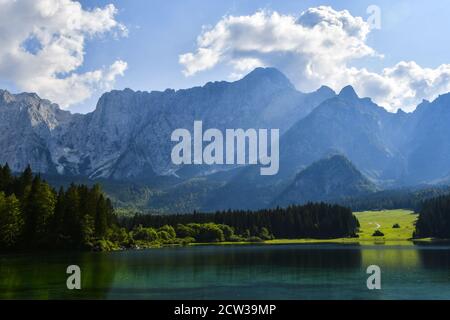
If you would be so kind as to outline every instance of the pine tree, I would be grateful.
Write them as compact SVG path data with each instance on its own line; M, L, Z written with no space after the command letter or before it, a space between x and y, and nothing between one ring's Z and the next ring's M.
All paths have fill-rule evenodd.
M31 245L35 245L48 242L51 228L51 224L54 212L56 201L56 197L53 191L47 183L43 182L39 176L36 176L32 182L31 189L26 198L25 211L26 237Z
M18 178L14 176L7 165L0 167L0 248L12 248L21 245L27 248L78 248L95 245L96 238L108 238L113 229L117 230L117 223L111 201L103 196L100 185L96 185L91 188L84 185L77 186L73 184L65 191L61 187L58 193L38 176L34 176L29 165Z
M64 242L63 230L65 210L65 195L64 190L61 186L56 197L56 201L54 213L53 218L51 224L51 229L52 237L56 246L59 246L61 242Z
M63 234L67 239L69 243L75 247L83 243L82 234L82 227L80 211L80 198L77 187L72 184L66 192L65 199L65 206L63 224Z
M20 208L20 204L15 195L10 195L9 197L5 197L4 193L0 191L0 247L9 248L14 247L19 242L22 235L24 223Z
M82 245L85 246L91 246L93 241L95 237L94 220L90 215L84 215L82 218L81 224L82 240Z
M16 196L20 199L26 196L27 192L28 192L32 185L33 179L33 174L30 165L28 165L26 169L23 172L16 183L16 184L14 192Z
M108 223L108 208L106 204L106 202L103 195L100 195L97 205L97 208L95 220L95 233L97 237L102 238L106 235L107 228L108 226L107 221Z
M0 192L4 192L6 196L11 195L13 191L12 187L13 181L13 176L9 167L8 163L6 163L2 168L0 165Z

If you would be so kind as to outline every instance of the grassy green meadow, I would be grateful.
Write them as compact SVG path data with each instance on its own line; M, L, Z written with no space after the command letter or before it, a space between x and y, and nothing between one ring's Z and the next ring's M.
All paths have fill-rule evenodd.
M360 240L371 240L380 239L392 241L405 240L411 239L415 228L415 222L417 221L418 215L411 211L398 209L400 210L372 211L354 213L360 223L360 231L358 235ZM385 235L382 237L373 237L372 235L377 230L381 231ZM393 228L394 224L398 224L401 228Z
M359 238L345 238L321 240L313 239L278 239L265 241L261 244L275 245L280 244L296 244L319 243L357 243L362 242L365 244L377 244L381 243L391 245L405 245L412 244L409 240L412 238L418 216L419 215L409 210L398 209L396 210L390 210L372 211L358 212L354 213L360 224L360 229L358 233ZM249 242L222 242L215 245L230 245L249 244ZM377 229L385 235L380 237L372 236ZM394 224L398 224L400 228L393 228ZM205 245L200 243L192 244L193 245Z
M413 234L418 216L419 215L409 210L398 209L396 210L390 210L372 211L358 212L354 213L360 224L360 229L358 233L359 238L345 238L325 240L305 239L285 239L278 239L264 242L268 244L316 243L325 243L329 242L336 243L355 243L364 242L364 244L375 244L382 243L392 245L398 245L411 244L410 240ZM378 237L372 236L377 229L382 232L385 236ZM401 228L393 228L394 224L398 224Z

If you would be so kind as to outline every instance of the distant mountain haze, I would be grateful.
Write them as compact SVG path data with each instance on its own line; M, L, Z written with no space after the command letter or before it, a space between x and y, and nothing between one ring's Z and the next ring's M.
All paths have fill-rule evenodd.
M338 95L323 102L305 118L300 120L289 129L283 137L280 143L282 147L280 164L280 168L288 175L292 176L302 168L333 153L340 153L346 156L360 169L366 174L376 180L398 180L403 177L406 163L405 157L400 151L395 132L401 121L395 121L401 116L389 112L375 104L369 98L359 99L352 87L345 87Z

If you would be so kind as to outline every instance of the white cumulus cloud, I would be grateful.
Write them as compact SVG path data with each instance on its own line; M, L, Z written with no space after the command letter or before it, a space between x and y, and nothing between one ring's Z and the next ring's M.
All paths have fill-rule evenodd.
M83 9L79 2L68 0L0 0L0 79L11 81L22 90L36 92L41 96L58 103L63 107L67 107L73 104L81 102L90 97L96 90L106 90L112 87L117 76L123 75L128 63L120 60L116 61L109 67L104 67L97 70L81 73L76 72L84 63L86 40L109 34L116 36L126 36L127 28L115 20L117 9L112 5L90 10Z
M362 58L382 59L383 55L367 44L367 38L371 30L369 23L360 17L355 17L348 10L337 11L327 5L306 10L297 17L290 15L283 15L276 12L261 11L245 16L224 16L215 26L204 29L197 39L197 47L195 51L180 55L179 62L184 68L183 72L187 77L211 69L220 64L229 66L231 79L240 77L258 66L270 66L278 68L286 74L301 91L315 90L322 85L328 85L337 91L349 84L354 86L360 95L372 97L375 101L391 111L399 109L411 110L423 99L433 99L441 93L450 91L449 73L450 65L442 65L434 69L424 68L413 62L402 61L392 67L388 67L378 73L353 66L355 61Z

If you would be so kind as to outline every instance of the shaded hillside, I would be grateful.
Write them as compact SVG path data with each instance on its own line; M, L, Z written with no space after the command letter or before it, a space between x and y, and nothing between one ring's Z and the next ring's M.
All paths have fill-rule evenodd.
M292 204L299 204L312 201L323 201L367 194L371 193L377 190L374 184L361 174L351 162L342 155L335 155L328 158L316 162L298 174L292 184L288 186L272 204L284 206Z

